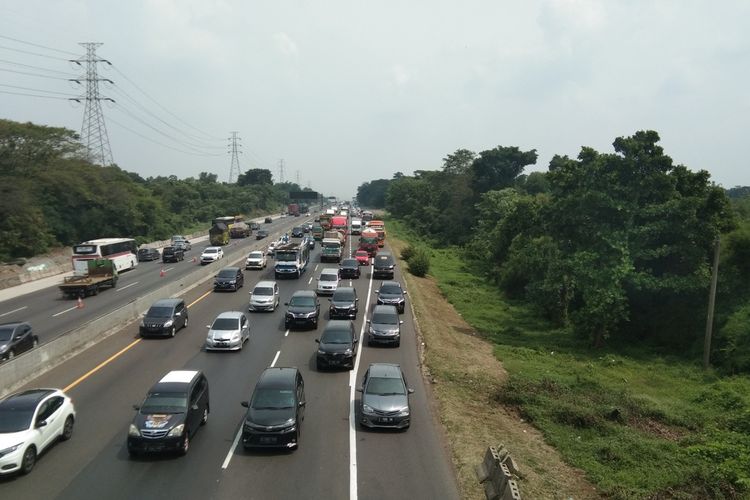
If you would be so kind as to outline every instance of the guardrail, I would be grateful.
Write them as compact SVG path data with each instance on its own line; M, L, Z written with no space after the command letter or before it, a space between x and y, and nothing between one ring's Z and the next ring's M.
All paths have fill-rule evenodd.
M151 305L155 301L161 298L179 296L213 278L217 270L239 259L244 259L248 248L242 248L231 252L226 259L202 266L183 278L167 284L132 301L117 309L64 334L47 343L41 345L16 357L12 360L0 364L0 398L99 342L116 333L133 321L139 319ZM268 237L278 237L282 232L278 231Z
M516 477L522 477L515 462L506 448L501 444L498 448L491 446L486 450L482 463L476 467L476 473L480 483L484 485L484 490L487 500L520 500L521 496Z

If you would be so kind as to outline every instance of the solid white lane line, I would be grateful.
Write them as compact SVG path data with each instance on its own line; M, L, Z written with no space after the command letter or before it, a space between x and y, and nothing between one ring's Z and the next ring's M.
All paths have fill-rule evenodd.
M288 328L285 332L285 335L283 336L287 337L290 331Z
M2 314L0 314L0 318L1 317L17 312L27 309L28 306L24 306Z
M311 284L312 280L313 280L313 276L312 275L308 281L308 285Z
M171 267L164 269L164 272L168 272L174 269L174 267Z
M116 292L119 292L126 289L139 283L140 282L134 282L132 283L127 285L123 287L118 288L117 287Z
M364 312L363 321L359 336L359 340L357 348L357 354L353 370L350 373L350 378L349 382L350 388L349 438L350 474L350 500L357 500L358 496L357 481L357 463L356 440L356 427L357 427L355 406L357 377L363 345L366 341L365 330L367 324L366 320L369 310L373 281L372 274L369 282L366 304Z
M241 425L226 456L221 466L222 470L226 470L231 462L232 457L241 437L242 431L242 425ZM273 367L277 361L280 355L280 351L277 352L270 366Z
M65 310L64 310L52 315L52 317L56 317L65 313L69 312L78 308L77 306L74 306Z

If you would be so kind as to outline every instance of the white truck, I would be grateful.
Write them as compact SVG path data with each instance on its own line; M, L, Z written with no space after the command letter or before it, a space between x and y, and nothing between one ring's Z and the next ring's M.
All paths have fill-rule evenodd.
M361 219L352 219L350 225L350 231L352 235L360 235L362 230L363 224L363 223Z

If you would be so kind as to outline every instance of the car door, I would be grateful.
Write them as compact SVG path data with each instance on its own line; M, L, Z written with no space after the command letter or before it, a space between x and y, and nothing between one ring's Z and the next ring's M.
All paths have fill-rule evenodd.
M200 424L204 406L202 403L201 397L205 388L204 378L200 377L192 387L190 398L190 403L188 409L188 414L186 419L186 423L189 430L189 434L192 435Z
M184 303L180 301L175 307L175 323L180 325L180 329L181 328L185 327L186 322L187 314Z
M30 330L31 329L24 325L20 325L22 326L17 327L14 333L10 342L14 350L17 354L25 351L31 349L31 335L29 335Z
M300 422L304 420L304 416L306 404L304 388L304 381L300 373L298 371L297 376L297 398L298 418Z
M61 416L61 409L64 399L59 396L54 396L41 403L38 409L35 424L36 428L40 435L39 453L43 450L55 440L60 433L63 423Z
M241 340L247 339L249 340L250 333L249 328L249 324L247 320L247 317L243 314L240 319L241 336Z
M236 281L237 285L237 287L239 287L244 285L244 275L242 271L240 270L238 270Z
M280 292L278 284L274 283L274 309L279 306L280 300Z

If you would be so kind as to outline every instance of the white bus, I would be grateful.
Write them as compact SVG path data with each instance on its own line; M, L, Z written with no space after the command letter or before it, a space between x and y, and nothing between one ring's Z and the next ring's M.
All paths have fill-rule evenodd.
M84 242L78 245L73 246L72 262L74 271L81 272L81 267L76 265L76 261L84 261L99 258L105 258L112 261L118 272L136 267L138 265L137 252L137 246L135 240L130 238L103 238Z

